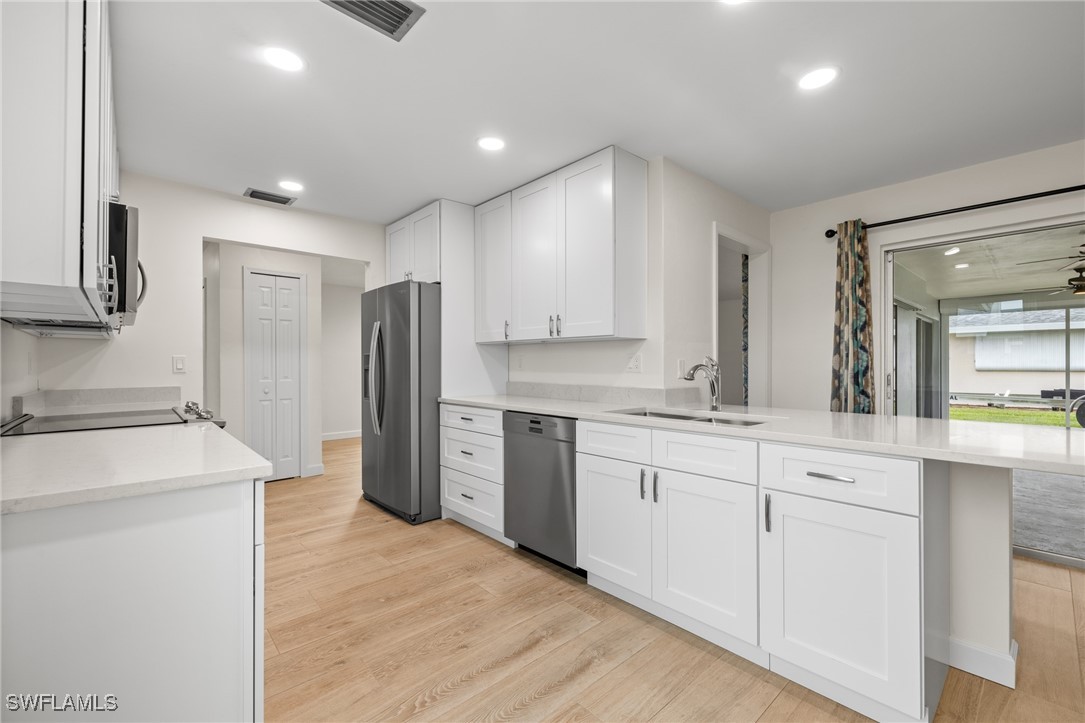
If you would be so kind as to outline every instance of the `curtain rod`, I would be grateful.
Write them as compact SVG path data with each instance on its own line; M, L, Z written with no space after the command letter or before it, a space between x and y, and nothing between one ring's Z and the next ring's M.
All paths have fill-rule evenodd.
M1085 184L1068 187L982 203L945 210L873 223L864 223L863 228L868 229L908 222L957 213L987 208L1006 204L1029 200L1066 193L1085 190ZM838 234L834 228L825 231L825 238L833 238Z

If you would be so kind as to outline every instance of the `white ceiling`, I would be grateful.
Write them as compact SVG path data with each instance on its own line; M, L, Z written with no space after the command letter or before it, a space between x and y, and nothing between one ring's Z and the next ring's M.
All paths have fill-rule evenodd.
M1074 277L1076 268L1085 269L1085 225L1070 226L995 237L894 253L893 264L905 267L925 281L928 293L936 299L952 299L1011 294L1033 289L1064 286L1069 278ZM1075 305L1085 305L1085 299L1066 292L1052 300ZM957 253L946 257L945 251L955 246L961 250ZM968 268L956 269L955 264L968 263Z
M315 0L299 2L117 2L113 7L114 74L122 167L235 194L250 186L277 191L276 181L289 177L306 184L296 207L387 223L441 196L474 205L611 143L646 158L662 155L771 211L1085 138L1085 2L752 2L734 7L717 2L422 2L428 11L399 44ZM292 75L262 64L257 52L269 44L295 50L308 65ZM794 83L803 72L826 63L843 68L837 83L817 91L800 92ZM501 153L484 153L475 146L476 137L500 134L509 144Z

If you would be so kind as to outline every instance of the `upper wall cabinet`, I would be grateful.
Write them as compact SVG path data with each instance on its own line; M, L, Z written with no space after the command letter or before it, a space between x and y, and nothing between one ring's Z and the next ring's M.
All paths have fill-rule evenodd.
M477 342L502 342L508 340L510 335L510 287L511 263L510 253L511 237L511 194L507 193L474 208L475 258L475 336Z
M392 283L408 279L421 282L440 282L440 201L436 201L386 228L387 283Z
M488 229L484 247L477 228L476 254L488 256L478 267L478 284L488 292L477 295L476 324L476 342L578 339L644 338L646 334L647 162L616 147L610 147L509 193L510 234L507 248L511 265L508 283L497 278L506 268L491 261L500 255L498 235ZM502 318L502 334L496 334L496 319ZM501 202L497 198L479 209ZM504 320L508 320L508 333L504 333Z
M0 311L6 320L54 321L72 326L107 328L108 243L105 204L117 198L119 173L113 112L108 5L98 0L81 2L2 3L3 131L3 274L0 289Z

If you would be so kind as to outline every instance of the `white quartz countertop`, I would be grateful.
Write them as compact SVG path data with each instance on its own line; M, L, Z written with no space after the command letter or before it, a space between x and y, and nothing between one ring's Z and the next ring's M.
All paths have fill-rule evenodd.
M5 437L0 442L0 512L6 514L211 485L266 476L272 472L272 464L218 427L209 423L182 424Z
M861 452L1085 476L1085 430L1025 425L838 413L780 408L725 406L719 415L764 420L763 424L749 427L733 426L716 426L702 422L639 417L614 413L629 406L618 404L516 396L441 397L441 402L471 406L577 418L587 420L644 426L759 440L832 448Z

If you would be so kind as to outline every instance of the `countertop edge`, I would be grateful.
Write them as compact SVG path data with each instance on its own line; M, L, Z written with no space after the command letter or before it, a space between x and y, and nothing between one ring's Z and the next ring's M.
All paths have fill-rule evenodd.
M36 511L86 503L99 502L216 485L257 479L272 473L272 464L261 465L172 478L162 478L125 484L24 496L5 500L0 507L0 515Z
M784 443L845 450L862 453L914 458L1009 469L1018 469L1079 476L1085 473L1083 466L1056 460L993 455L988 451L949 450L930 447L920 447L901 443L848 439L761 428L751 429L740 427L729 428L707 427L700 423L658 418L646 418L615 414L613 409L621 408L621 404L540 398L536 404L521 397L511 397L508 402L467 397L440 397L439 402L465 406L572 417L581 420L663 429L776 443ZM1085 435L1085 429L1068 431ZM763 416L756 413L749 413L752 417Z

